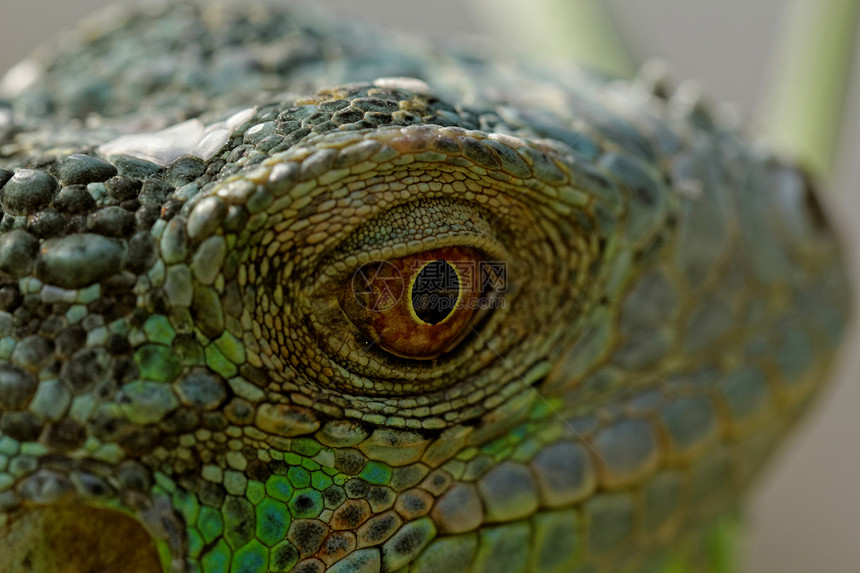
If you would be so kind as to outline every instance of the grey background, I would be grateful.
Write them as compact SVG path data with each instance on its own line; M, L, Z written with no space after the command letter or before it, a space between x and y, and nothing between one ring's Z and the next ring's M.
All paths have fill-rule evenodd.
M830 386L786 447L779 453L751 495L742 558L749 573L850 573L860 571L860 422L856 421L860 400L860 385L853 374L860 369L857 326L837 366L836 383ZM657 56L669 62L678 78L698 78L716 99L732 101L745 113L752 111L767 64L767 59L784 0L731 0L709 1L671 0L607 0L615 11L632 48L641 56ZM481 29L481 18L462 9L468 4L454 0L351 0L317 0L316 4L361 19L443 41L465 37ZM31 51L34 47L107 2L103 0L76 0L70 3L53 0L0 0L0 74ZM840 166L831 196L832 210L840 218L855 270L860 262L860 232L856 229L860 214L860 108L857 103L860 92L860 65L855 65L853 96L843 139Z

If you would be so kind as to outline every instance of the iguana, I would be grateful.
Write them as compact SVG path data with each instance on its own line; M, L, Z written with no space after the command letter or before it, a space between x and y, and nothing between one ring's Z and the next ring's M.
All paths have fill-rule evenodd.
M727 570L724 544L745 486L820 385L847 324L849 292L836 239L817 201L811 180L684 89L674 90L646 70L632 83L576 69L560 75L463 49L451 51L282 7L182 2L110 14L19 66L4 79L0 115L0 536L4 548L0 571L392 572L666 572Z

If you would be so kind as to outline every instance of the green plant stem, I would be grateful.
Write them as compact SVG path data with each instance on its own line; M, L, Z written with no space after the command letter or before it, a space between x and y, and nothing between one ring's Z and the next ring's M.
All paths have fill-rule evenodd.
M616 77L632 77L635 71L634 61L616 26L605 0L472 0L484 21L497 30L514 45L515 51L540 60L556 60L576 63Z
M760 105L759 114L767 134L778 149L792 156L818 178L827 179L831 174L839 140L840 128L844 118L845 96L852 64L858 16L860 16L860 0L794 0L785 16L784 31L780 37L769 80Z

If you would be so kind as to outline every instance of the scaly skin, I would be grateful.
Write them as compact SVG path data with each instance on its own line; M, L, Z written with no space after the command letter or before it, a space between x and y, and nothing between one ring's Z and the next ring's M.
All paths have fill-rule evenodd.
M804 178L717 118L685 90L670 94L647 77L625 86L575 71L556 79L506 63L494 64L291 12L246 7L200 8L184 4L101 22L37 57L5 83L9 96L0 106L0 505L5 571L453 571L628 572L718 568L723 555L708 549L735 512L743 489L822 381L847 319L847 289L835 241ZM459 259L505 264L503 286L476 293L494 307L432 326L404 324L355 304L354 273L366 263ZM159 130L199 116L146 146L134 133ZM393 303L415 319L409 296ZM203 144L200 130L217 123Z

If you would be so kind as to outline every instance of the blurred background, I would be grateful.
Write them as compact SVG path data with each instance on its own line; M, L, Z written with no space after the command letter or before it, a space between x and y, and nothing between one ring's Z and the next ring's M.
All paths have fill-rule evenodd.
M854 332L839 361L835 383L830 386L783 449L777 455L749 498L747 530L741 550L745 573L850 573L860 571L860 384L855 373L860 371L860 331L855 323ZM732 101L743 114L752 114L767 67L784 0L723 0L710 2L683 0L607 0L637 58L656 56L668 62L677 79L698 79L715 100ZM445 42L463 40L488 31L483 18L461 0L315 0L314 5L343 15ZM0 75L44 41L105 4L106 0L76 0L70 3L53 0L0 0ZM860 57L858 53L837 171L828 200L846 238L846 252L856 269L860 269L860 111Z

